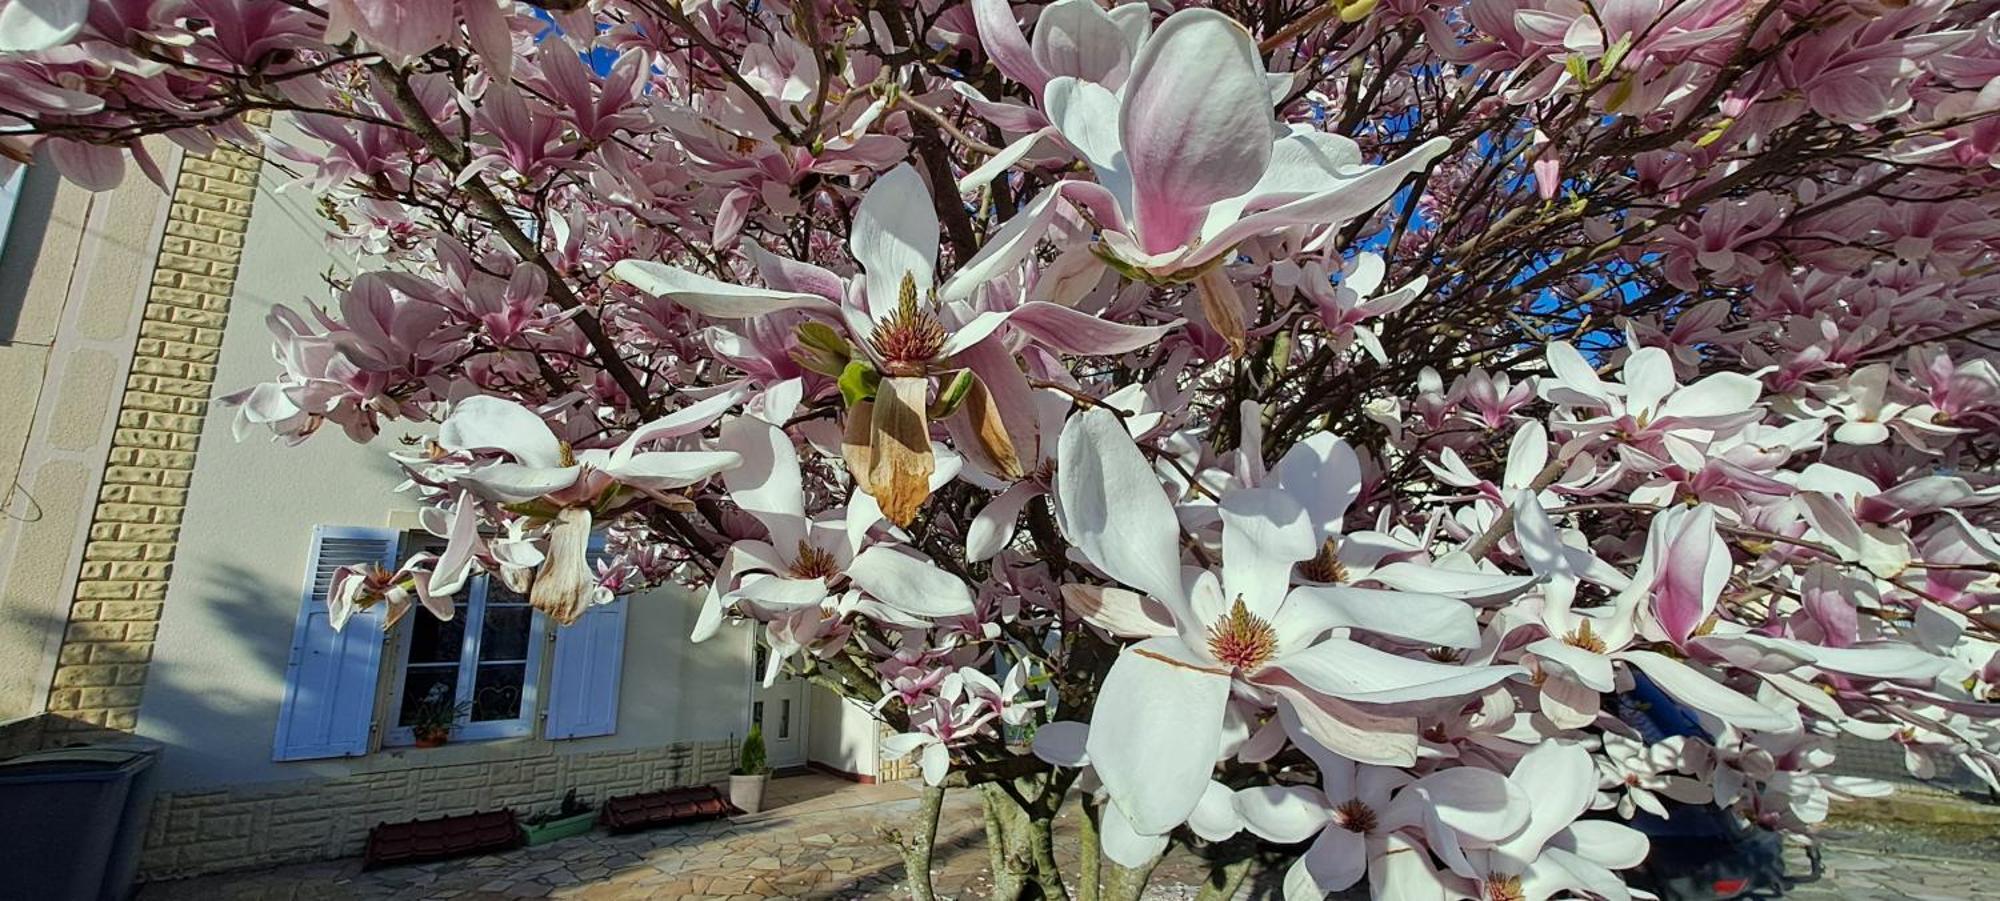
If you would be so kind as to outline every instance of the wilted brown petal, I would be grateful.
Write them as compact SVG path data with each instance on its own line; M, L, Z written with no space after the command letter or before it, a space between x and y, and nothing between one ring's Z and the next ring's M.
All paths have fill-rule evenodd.
M929 379L917 377L890 377L882 381L873 405L867 483L886 516L901 527L909 524L930 493L929 482L934 466L925 411Z
M873 401L861 401L853 406L848 412L841 449L843 458L857 487L872 496L878 493L869 477L871 436L873 432Z
M589 569L587 555L592 519L588 508L568 507L559 511L552 529L546 556L535 578L530 595L530 604L563 625L570 625L581 615L587 593L594 582Z
M1003 476L1018 479L1024 475L1015 447L1007 431L997 406L982 380L974 376L961 408L961 415L965 416L972 426L977 443Z
M1196 280L1196 287L1203 311L1210 324L1226 341L1232 357L1241 357L1246 351L1246 327L1243 316L1243 305L1236 287L1223 271L1219 264L1201 273Z

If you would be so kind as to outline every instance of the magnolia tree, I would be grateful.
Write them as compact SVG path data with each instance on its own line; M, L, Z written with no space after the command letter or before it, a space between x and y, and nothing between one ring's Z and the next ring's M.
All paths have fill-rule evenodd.
M562 623L619 593L674 582L699 604L695 641L747 622L781 667L873 709L929 785L923 815L903 837L913 895L928 898L932 836L946 789L980 794L998 896L1134 897L1170 846L1206 857L1217 896L1267 861L1297 899L1368 884L1379 898L1620 898L1648 843L1627 819L1713 805L1754 826L1804 836L1835 800L1884 788L1826 772L1837 737L1895 744L1916 774L1961 765L1992 784L2000 761L2000 469L2000 252L2000 34L1990 4L1941 0L1391 0L1168 3L815 0L11 0L0 4L0 147L96 190L118 183L128 164L163 180L142 139L255 145L320 200L332 246L368 270L271 317L274 378L229 396L238 429L301 442L331 424L355 442L390 435L443 552L338 580L333 620L374 603L444 617L468 572L493 571ZM1059 867L1051 824L1080 810L1081 868Z

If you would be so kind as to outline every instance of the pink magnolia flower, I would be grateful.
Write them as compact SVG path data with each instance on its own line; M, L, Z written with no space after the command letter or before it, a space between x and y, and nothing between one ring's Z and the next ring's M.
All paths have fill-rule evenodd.
M965 584L923 559L885 543L871 545L866 536L882 519L881 510L866 493L857 490L844 508L809 518L803 505L802 478L797 450L782 429L747 415L724 423L718 446L739 456L742 465L722 473L732 500L766 527L768 539L744 539L733 544L697 619L692 639L703 641L717 632L727 609L733 607L767 619L808 608L816 612L831 599L844 597L850 586L867 596L843 605L842 613L855 612L905 628L924 628L927 619L961 615L973 611L972 597Z
M1219 268L1243 241L1299 226L1333 228L1380 206L1408 176L1448 150L1449 141L1431 140L1385 166L1366 167L1353 141L1307 128L1279 129L1272 115L1273 87L1247 31L1226 16L1208 9L1185 9L1167 18L1145 43L1119 89L1069 76L1051 78L1042 92L1050 128L1024 137L959 183L960 192L970 192L1006 169L1044 137L1061 136L1093 170L1097 182L1061 181L1020 213L1016 224L1029 242L1049 228L1058 198L1084 211L1099 228L1103 257L1129 276L1162 282L1198 280L1204 312L1219 333L1239 345L1243 334L1241 300ZM1271 142L1244 138L1269 133Z
M1436 880L1425 870L1400 865L1395 858L1436 854L1447 859L1463 858L1462 845L1498 842L1526 827L1534 801L1501 773L1472 766L1452 766L1416 778L1396 768L1360 764L1307 744L1321 774L1321 786L1261 786L1238 790L1235 801L1247 827L1260 838L1282 844L1313 843L1288 869L1284 881L1287 897L1321 897L1346 890L1368 876L1373 898L1415 898L1436 890Z
M1591 756L1579 746L1551 740L1541 744L1518 761L1508 780L1532 803L1528 824L1507 839L1482 847L1466 847L1462 864L1447 859L1452 871L1441 879L1460 897L1541 901L1564 892L1608 898L1627 898L1628 892L1614 870L1634 867L1644 860L1649 847L1645 835L1627 826L1603 820L1578 819L1588 808L1595 795L1596 780Z
M644 444L696 433L744 397L741 391L724 391L636 429L617 447L578 449L556 435L541 415L510 401L482 394L459 402L440 426L436 452L442 462L431 465L425 457L414 463L428 481L461 485L467 493L458 500L447 546L430 578L431 593L451 595L469 571L477 541L477 509L469 494L506 504L534 504L551 524L549 546L530 593L530 603L566 624L580 615L593 583L586 554L595 511L615 507L623 491L647 497L690 485L743 462L734 451L641 451Z
M1323 638L1328 630L1351 623L1329 589L1290 587L1292 568L1317 552L1305 505L1280 488L1238 489L1222 498L1223 562L1220 578L1206 570L1187 581L1179 561L1176 520L1150 467L1112 413L1097 408L1074 416L1062 433L1055 493L1060 527L1081 555L1109 576L1144 593L1115 589L1065 593L1072 602L1085 601L1084 618L1114 634L1142 639L1120 653L1102 688L1089 733L1087 751L1112 800L1140 835L1164 835L1193 813L1222 743L1225 716L1232 695L1288 710L1322 743L1356 759L1396 765L1414 762L1414 723L1360 714L1352 705L1398 705L1472 693L1523 672L1512 666L1460 667L1392 654L1348 638ZM1448 644L1454 626L1448 621L1430 625Z

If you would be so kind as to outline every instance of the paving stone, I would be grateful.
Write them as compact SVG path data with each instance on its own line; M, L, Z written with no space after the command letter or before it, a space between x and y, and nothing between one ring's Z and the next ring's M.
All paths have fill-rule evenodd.
M547 845L478 858L367 872L348 861L291 866L146 886L139 901L205 901L239 899L310 901L379 898L478 901L531 897L586 899L714 898L725 899L905 897L905 875L897 847L883 839L884 831L906 829L915 811L914 790L894 785L896 793L854 791L869 786L795 795L812 799L790 814L783 809L737 822L714 822L621 835L591 833ZM1790 896L1803 901L1866 899L1905 901L1985 897L1995 868L1984 863L1884 855L1833 846L1826 851L1827 876L1819 883L1802 885ZM990 893L982 819L975 794L959 792L947 799L932 879L941 897L976 898ZM1160 867L1144 901L1189 901L1204 875L1191 858L1176 856ZM1059 821L1058 857L1066 872L1075 872L1076 818L1068 815ZM1796 856L1795 871L1804 872L1803 856Z

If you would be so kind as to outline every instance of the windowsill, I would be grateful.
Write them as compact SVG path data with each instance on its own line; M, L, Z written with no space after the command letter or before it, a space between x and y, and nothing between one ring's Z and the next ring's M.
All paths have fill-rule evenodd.
M386 746L377 752L358 759L355 772L380 772L422 767L448 766L545 757L557 752L556 743L528 736L452 741L434 748L420 748L413 746Z

